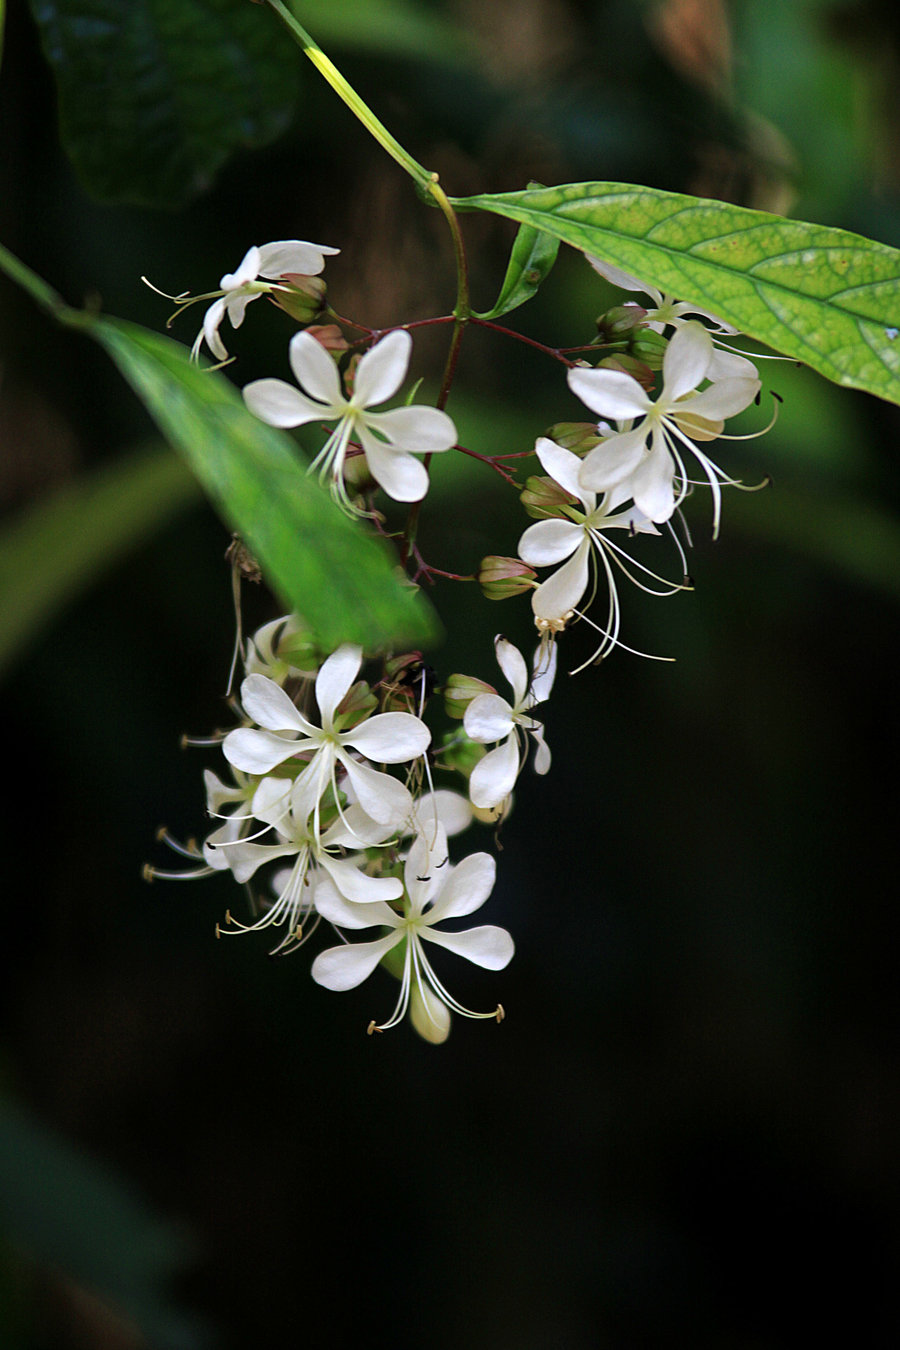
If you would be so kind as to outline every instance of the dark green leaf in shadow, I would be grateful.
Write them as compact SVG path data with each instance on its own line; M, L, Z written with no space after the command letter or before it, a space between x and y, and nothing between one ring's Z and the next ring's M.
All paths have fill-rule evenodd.
M470 61L472 45L462 28L439 14L429 12L428 7L405 0L339 0L295 0L292 7L299 21L322 43L446 66L463 67Z
M63 489L28 509L0 531L0 673L12 662L43 624L132 548L141 543L174 514L199 496L196 482L179 459L163 446L145 448Z
M240 0L30 0L46 53L57 80L62 137L67 151L87 189L101 199L161 207L181 205L208 187L218 169L234 150L268 143L288 125L299 80L297 52L259 7Z
M583 183L453 200L456 208L488 211L542 229L578 249L598 257L680 299L700 305L779 352L796 358L836 382L900 403L900 251L839 229L796 221L715 201L618 183Z
M164 1350L187 1350L206 1343L205 1335L170 1303L164 1286L190 1256L183 1238L139 1197L123 1179L83 1153L23 1109L0 1098L0 1221L4 1235L35 1261L59 1271L85 1289L100 1295L114 1310L139 1327L147 1343Z

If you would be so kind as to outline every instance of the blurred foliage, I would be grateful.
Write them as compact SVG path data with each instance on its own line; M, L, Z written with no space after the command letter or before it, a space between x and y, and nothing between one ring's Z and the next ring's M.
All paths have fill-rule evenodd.
M4 604L29 605L26 510L56 530L54 604L107 547L108 574L47 623L5 685L10 798L0 829L9 906L1 985L7 1053L26 1138L10 1147L26 1202L47 1194L31 1142L51 1134L99 1159L194 1242L172 1304L197 1310L222 1350L293 1340L437 1350L690 1344L785 1349L826 1334L873 1345L897 1339L892 1263L897 1241L894 786L887 767L896 726L897 410L781 363L764 370L786 402L767 440L732 443L729 467L766 491L727 499L718 543L693 502L695 594L664 602L627 596L628 639L679 660L673 667L619 656L561 687L546 716L555 766L540 786L525 778L504 844L494 919L515 929L518 956L504 979L505 1026L456 1028L440 1053L405 1034L367 1039L368 997L338 998L312 986L303 960L267 962L252 941L211 941L233 888L142 887L137 873L159 818L181 833L204 828L199 768L177 750L179 732L215 726L232 643L225 531L200 504L178 522L175 482L130 495L127 464L152 427L101 351L74 338L0 284L0 494L9 515ZM776 6L753 0L424 0L372 5L297 2L297 12L403 142L460 197L561 181L620 180L798 215L900 246L896 6L886 0L832 0ZM341 246L328 277L337 308L375 326L447 311L454 280L442 227L309 71L297 76L298 117L252 153L239 137L209 187L181 212L98 203L83 191L58 143L54 83L25 0L9 0L0 100L0 237L63 294L160 330L166 307L137 281L144 272L169 290L206 289L255 242L296 235ZM76 1233L80 1204L59 1184L56 1203L0 1264L9 1342L26 1350L132 1350L141 1334L116 1322L96 1223L80 1251L61 1255L53 1233ZM550 423L582 411L538 352L468 333L452 407L465 445L491 453L520 452ZM444 454L433 465L436 511L423 513L420 541L430 561L465 573L484 553L513 551L523 524L515 494L476 461ZM523 331L547 343L589 341L596 315L619 298L565 248L548 282L518 315ZM528 604L475 605L475 586L441 586L436 598L454 645L431 658L439 670L482 670L494 631L529 642ZM287 319L256 306L235 340L242 380L286 372ZM475 297L493 303L514 234L504 221L466 216ZM415 357L432 386L444 356L443 333L421 329ZM161 526L156 541L122 553L143 507ZM64 503L94 485L101 505L79 525ZM275 612L262 593L246 596L247 626ZM463 995L473 1004L496 992L476 971ZM142 1247L145 1280L158 1293L162 1266ZM569 665L591 650L575 631ZM115 544L117 467L122 507Z

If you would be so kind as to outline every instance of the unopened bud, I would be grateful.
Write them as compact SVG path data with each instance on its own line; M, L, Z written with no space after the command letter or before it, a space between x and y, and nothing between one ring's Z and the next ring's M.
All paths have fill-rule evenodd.
M358 681L351 688L341 702L334 719L335 729L345 732L358 724L373 713L379 704L366 681Z
M380 687L382 706L384 711L415 711L429 699L435 688L435 671L423 658L422 653L417 651L403 654L389 659L385 664L385 677Z
M628 352L655 372L661 369L668 344L668 340L661 334L649 329L645 329L635 333L628 346Z
M525 489L519 495L527 513L536 519L561 517L565 515L565 507L577 504L576 499L552 479L544 476L530 476L526 481Z
M535 571L518 559L491 555L482 560L477 578L487 599L494 600L502 600L532 589L536 576Z
M649 391L655 383L654 373L650 366L627 353L623 352L605 357L598 363L598 367L622 372L628 375L645 389Z
M487 752L486 747L469 739L462 730L445 733L439 756L440 766L459 771L467 780L476 765Z
M556 443L578 455L585 455L598 444L602 438L598 433L597 424L584 422L561 422L550 428L546 433L547 437Z
M270 292L272 299L291 317L301 323L308 324L323 312L326 289L326 285L323 279L317 276L303 276L299 274L291 274L283 279L288 283L288 289L281 289Z
M496 688L478 678L460 674L452 674L443 689L445 708L447 715L456 719L462 719L470 702L476 697L482 694L496 694Z
M596 318L597 333L607 342L614 342L626 339L643 324L648 310L634 303L628 303L613 308Z
M314 337L327 351L337 354L341 354L349 349L349 345L339 327L335 323L325 325L309 325L306 330L309 335Z

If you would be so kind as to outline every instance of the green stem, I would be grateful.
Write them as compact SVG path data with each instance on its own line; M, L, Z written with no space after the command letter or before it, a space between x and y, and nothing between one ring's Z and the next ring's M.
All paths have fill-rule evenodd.
M381 146L421 186L428 191L433 176L401 146L352 87L337 68L281 0L266 0L270 6L282 21L302 48L305 54L349 108Z

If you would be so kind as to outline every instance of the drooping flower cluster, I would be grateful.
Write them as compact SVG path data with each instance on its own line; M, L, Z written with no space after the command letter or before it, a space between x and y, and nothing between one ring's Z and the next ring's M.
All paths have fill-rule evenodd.
M346 643L309 670L310 641L295 617L265 625L246 643L240 701L243 722L221 738L231 782L205 771L208 813L219 822L200 847L179 845L164 832L161 838L197 864L183 873L146 868L146 877L191 878L226 871L248 888L254 913L242 920L228 912L218 934L279 930L275 953L301 948L323 918L339 932L341 945L324 950L312 964L313 979L330 990L351 989L400 953L400 993L392 1015L369 1030L388 1030L409 1012L419 1033L436 1042L448 1035L451 1010L469 1017L503 1017L503 1007L473 1013L448 992L422 943L443 947L491 971L503 968L513 956L513 942L507 930L491 925L450 932L439 925L480 909L493 889L496 868L491 855L478 851L452 866L447 841L473 823L475 805L505 811L520 767L516 728L526 728L538 743L537 772L546 772L550 762L541 727L527 712L552 685L552 669L537 671L529 684L523 657L506 639L497 638L498 660L514 688L514 706L488 688L468 703L469 744L478 757L470 786L472 805L461 792L433 785L433 764L460 767L431 749L431 732L422 718L425 686L386 680L371 685L358 678L363 664L362 648ZM343 932L382 928L385 935L363 942L348 941ZM261 869L280 864L269 885L257 886ZM415 668L414 654L399 667ZM302 649L305 668L294 665ZM485 744L502 743L485 754Z
M193 864L181 873L147 867L147 877L192 877L228 873L248 890L249 913L224 916L219 935L275 931L274 953L294 952L324 923L338 936L312 960L312 979L331 991L353 990L381 966L399 981L393 1012L368 1030L384 1031L408 1016L418 1032L435 1043L447 1038L452 1014L503 1019L503 1007L474 1013L449 993L433 960L438 947L494 972L508 965L514 942L504 927L454 925L483 906L495 885L496 863L484 849L451 863L449 842L478 821L494 829L505 819L530 752L534 774L547 775L551 760L538 710L554 689L558 636L579 619L596 631L599 640L579 670L622 645L618 576L659 597L690 588L684 551L671 522L696 486L711 491L714 535L719 529L723 486L739 486L699 447L724 435L725 421L758 401L760 377L748 357L716 344L735 330L713 316L594 258L588 260L606 280L649 297L649 307L626 304L598 318L597 364L555 353L566 366L569 389L599 420L557 424L533 446L542 473L518 485L497 457L466 450L516 486L532 523L521 533L517 558L487 556L478 577L490 600L529 593L539 642L530 665L512 642L498 634L494 652L509 695L478 677L453 672L440 690L453 727L436 736L424 719L436 681L418 653L383 654L378 675L363 678L363 648L349 643L324 653L296 614L275 619L235 648L243 663L237 726L219 738L227 769L205 771L207 809L215 824L200 847L159 836ZM246 406L274 427L322 426L324 439L310 466L344 511L372 519L387 533L376 499L379 490L396 503L412 504L400 550L412 579L456 576L426 565L417 545L418 505L429 491L429 457L458 447L456 426L443 408L414 403L383 409L401 391L412 357L412 338L403 327L382 334L355 324L345 338L340 317L327 309L321 273L332 248L293 240L250 248L235 273L222 276L219 291L176 303L212 300L192 351L196 359L203 342L220 362L229 359L220 331L226 317L237 330L251 301L265 293L301 325L287 351L296 386L275 378L256 379L243 389ZM672 540L682 575L670 581L634 555L642 540L664 534ZM599 589L607 599L600 622L588 613ZM452 382L455 354L443 381L442 405Z

